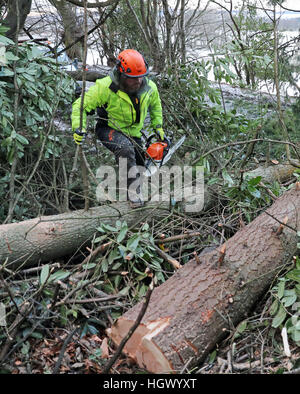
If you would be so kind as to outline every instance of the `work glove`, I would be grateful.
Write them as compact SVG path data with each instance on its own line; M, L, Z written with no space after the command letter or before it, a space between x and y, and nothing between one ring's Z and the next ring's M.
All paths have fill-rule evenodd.
M74 133L73 132L73 137L75 142L77 145L81 145L84 141L86 137L86 130L84 129L83 128L80 132L80 129L76 129Z
M155 130L155 134L159 137L162 142L164 139L165 134L162 127L158 126Z

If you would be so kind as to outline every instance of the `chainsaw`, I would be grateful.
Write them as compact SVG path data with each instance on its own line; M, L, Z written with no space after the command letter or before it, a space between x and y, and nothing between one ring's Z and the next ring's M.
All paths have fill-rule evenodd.
M173 143L172 138L165 137L163 141L159 140L152 142L155 137L157 140L157 136L154 133L146 140L145 167L144 175L149 177L155 174L159 168L166 164L183 143L185 140L185 136L181 137L177 142Z

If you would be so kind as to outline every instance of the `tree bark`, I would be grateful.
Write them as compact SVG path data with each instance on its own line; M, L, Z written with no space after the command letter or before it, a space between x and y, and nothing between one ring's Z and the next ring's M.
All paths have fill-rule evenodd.
M91 82L95 82L98 78L99 79L106 77L111 69L110 67L105 66L101 66L101 69L98 65L96 69L96 67L89 67L89 68L86 72L86 80ZM77 70L75 71L66 71L74 80L81 81L83 75L83 71Z
M67 2L58 0L51 0L50 2L55 6L61 17L64 30L62 38L64 43L65 47L67 47L71 44L78 38L82 35L83 26L78 24L78 19L75 12L74 6ZM79 61L83 61L83 39L82 39L66 51L70 59L75 59L76 57Z
M164 283L154 290L148 308L140 325L125 346L124 351L142 367L153 373L178 373L188 361L190 368L204 360L207 355L224 336L231 329L244 319L268 288L271 282L282 267L290 262L297 249L297 232L300 228L300 186L298 182L295 187L282 196L268 209L251 223L243 228L218 249L190 261L186 264ZM141 303L138 303L117 320L107 332L110 338L118 345L135 320L141 308ZM279 222L286 222L287 226L282 227Z
M169 214L169 209L167 205L154 206L150 204L146 207L140 210L131 210L127 202L121 202L92 208L87 211L81 210L55 215L36 218L17 223L4 224L0 226L0 267L5 264L7 268L12 269L49 261L72 253L92 239L97 227L104 223L112 225L118 220L122 219L127 221L128 226L139 223L139 221L157 217L162 217Z
M28 15L30 13L32 0L18 0L19 14L19 22L16 11L17 6L16 4L16 0L10 0L8 3L8 12L4 20L1 22L10 29L4 34L10 39L14 40L17 30L21 31Z

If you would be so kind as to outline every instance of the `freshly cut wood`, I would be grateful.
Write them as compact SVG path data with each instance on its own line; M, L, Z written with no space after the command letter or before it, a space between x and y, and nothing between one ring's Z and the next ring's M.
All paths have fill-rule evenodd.
M161 218L165 215L169 215L169 208L167 204L157 206L149 205L142 209L132 210L129 206L128 202L120 202L107 205L91 208L87 211L81 210L56 215L39 217L21 222L2 225L0 227L0 266L6 264L8 268L14 268L20 266L28 266L42 262L46 262L73 253L91 239L96 232L96 228L103 223L114 225L117 220L126 220L128 225L130 226L146 219Z
M241 321L245 319L259 298L268 288L282 266L291 262L291 258L297 249L297 232L300 228L300 186L298 182L295 187L276 200L273 205L248 225L240 229L236 234L217 249L190 261L181 268L169 279L154 290L147 310L141 323L125 346L124 351L142 367L153 373L179 373L188 361L191 367L202 361L221 339ZM142 305L138 303L117 320L107 332L108 336L118 345L135 321Z

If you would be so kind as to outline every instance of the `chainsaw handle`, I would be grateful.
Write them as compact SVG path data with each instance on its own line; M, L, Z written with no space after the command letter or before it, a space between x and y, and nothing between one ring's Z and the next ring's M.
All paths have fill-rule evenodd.
M157 135L154 133L152 134L148 137L146 139L146 146L148 147L150 144L153 138L156 138L157 140Z
M171 144L171 141L166 137L164 137L164 140L161 140L159 136L155 133L151 135L146 139L146 147L149 147L153 138L159 139L158 140L158 142L163 142L167 143L167 148L168 150Z

